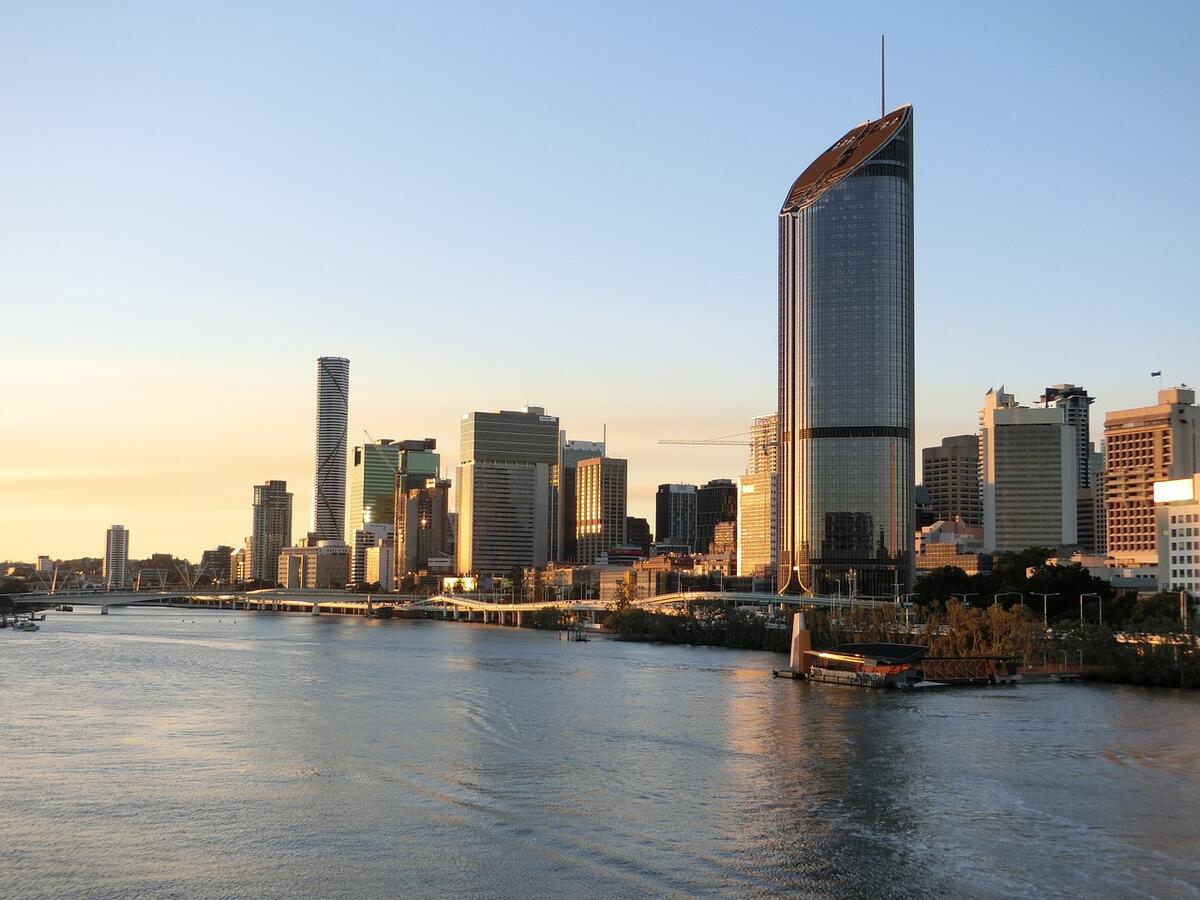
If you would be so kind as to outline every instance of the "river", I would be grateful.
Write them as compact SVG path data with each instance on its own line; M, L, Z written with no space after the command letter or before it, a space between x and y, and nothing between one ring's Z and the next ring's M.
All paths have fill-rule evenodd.
M570 644L547 632L444 622L186 610L114 609L112 614L50 612L39 634L0 633L0 898L125 898L801 896L824 897L1200 897L1200 693L1084 685L1032 685L901 694L774 680L769 671L787 662L776 654L594 640Z

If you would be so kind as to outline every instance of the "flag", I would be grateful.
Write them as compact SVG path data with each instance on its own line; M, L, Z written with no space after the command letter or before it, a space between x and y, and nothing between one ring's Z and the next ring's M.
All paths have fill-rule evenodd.
M1161 377L1162 373L1161 371L1154 371L1150 373L1151 377Z

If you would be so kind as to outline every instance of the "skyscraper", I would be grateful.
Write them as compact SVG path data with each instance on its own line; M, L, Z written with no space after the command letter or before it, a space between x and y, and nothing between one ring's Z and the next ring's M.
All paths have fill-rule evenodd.
M546 565L549 549L549 472L558 455L559 419L539 407L527 407L520 411L476 412L462 415L457 495L459 517L457 532L457 566L460 574L508 575L513 568Z
M627 460L609 457L593 457L579 461L576 467L576 481L575 490L577 561L583 565L592 565L600 555L626 543L627 474Z
M697 502L695 551L699 553L708 553L713 542L716 525L723 522L736 522L738 494L736 485L729 479L713 479L698 488L696 494Z
M352 534L369 523L392 523L394 515L395 475L399 469L400 444L390 439L382 439L372 442L354 446L352 454L346 528L346 534Z
M342 541L345 520L349 369L349 360L341 357L320 357L317 361L317 393L313 531L320 539Z
M270 480L262 485L255 485L253 491L252 533L250 539L250 578L269 584L275 585L278 571L277 562L281 551L292 544L292 497L285 480Z
M449 515L450 480L429 476L422 487L414 487L409 490L398 508L398 529L396 533L396 559L395 574L399 577L428 568L430 558L448 556L452 550Z
M690 551L696 552L697 506L697 487L691 484L660 484L656 493L655 539L660 543L667 542L687 546Z
M128 546L129 532L121 525L113 525L106 533L106 547L103 571L103 576L106 588L110 590L122 588L127 584Z
M910 105L851 130L814 161L791 186L779 215L779 564L780 589L790 593L833 591L838 580L854 582L857 593L888 595L911 584L914 521L913 444L914 399L913 116Z
M979 475L979 440L976 434L943 437L940 446L922 448L922 484L927 488L935 520L951 521L960 516L966 525L978 528L982 523L981 501Z
M1023 550L1030 547L1070 548L1077 543L1077 452L1076 429L1067 423L1064 408L1023 408L1001 387L999 391L989 390L980 413L979 446L984 537L983 548L986 552Z
M598 442L566 439L565 432L560 432L558 458L550 473L550 518L551 522L549 559L559 562L571 562L576 560L576 467L582 460L603 456L605 451L604 442Z
M1109 412L1105 418L1106 465L1104 486L1107 517L1107 554L1122 563L1157 564L1158 558L1153 483L1159 481L1185 479L1200 470L1200 409L1195 404L1195 390L1182 386L1158 391L1157 405Z

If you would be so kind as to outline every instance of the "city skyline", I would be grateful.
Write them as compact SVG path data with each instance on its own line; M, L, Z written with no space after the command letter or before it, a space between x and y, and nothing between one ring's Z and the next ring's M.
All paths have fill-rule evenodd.
M917 146L916 446L973 431L979 396L992 385L1029 399L1054 382L1086 384L1093 397L1092 440L1106 411L1153 404L1156 369L1172 384L1200 380L1186 363L1192 299L1195 183L1131 193L1097 188L1120 172L1137 170L1153 137L1157 173L1185 169L1196 125L1178 112L1199 72L1185 40L1195 13L1127 18L1112 10L1015 10L1003 21L960 10L903 21L882 6L856 31L812 13L831 37L779 80L772 64L798 11L763 6L735 20L702 10L679 36L677 20L658 11L638 14L645 44L628 37L618 14L609 23L564 11L539 24L539 38L563 38L532 61L506 57L472 31L463 38L473 66L456 75L436 58L458 16L421 10L403 21L436 37L408 56L385 53L401 19L377 8L355 25L307 13L284 25L247 10L182 24L172 11L147 11L117 22L76 10L85 27L65 28L55 9L23 9L1 41L14 138L1 152L14 214L0 224L6 325L30 338L9 349L15 384L0 431L6 452L0 464L0 557L102 556L104 528L119 520L135 534L135 555L167 551L196 560L203 549L245 537L251 486L275 478L296 486L295 523L312 520L312 358L341 352L356 366L347 443L381 435L431 435L452 455L462 412L537 405L554 411L571 435L595 439L607 424L611 455L629 459L629 515L651 518L657 484L735 478L745 470L741 449L657 447L656 440L737 434L774 408L774 352L775 310L774 216L780 186L850 124L878 115L875 56L879 30L889 37L889 105L919 102L922 136ZM557 215L585 170L594 191L583 240L562 234ZM361 330L407 332L416 312L432 311L435 341L368 346ZM1132 301L1161 319L1153 344L1130 347L1118 323ZM466 267L457 258L459 217L466 207L493 239ZM377 118L372 103L339 99L390 96L393 85L417 85L394 97L422 139ZM599 390L582 365L575 333L587 327L590 344L617 354ZM703 182L708 226L680 242L675 217ZM733 368L706 365L707 331L724 321L735 340ZM534 16L518 10L510 22L484 12L489 27L513 40ZM228 33L227 75L209 67L206 41ZM440 111L440 98L471 96L486 71L487 83L465 110ZM687 365L688 377L665 413L660 396ZM823 74L850 61L856 74L833 85ZM358 39L362 52L340 49L325 33ZM332 156L347 162L315 181L309 177ZM292 73L285 85L267 77L269 66ZM262 105L277 111L271 123L255 124ZM117 415L94 398L120 397ZM165 51L178 63L167 72L157 62ZM1043 165L1049 150L1071 168ZM1102 99L1111 115L1084 115ZM255 54L270 33L269 60ZM637 334L658 335L650 352Z

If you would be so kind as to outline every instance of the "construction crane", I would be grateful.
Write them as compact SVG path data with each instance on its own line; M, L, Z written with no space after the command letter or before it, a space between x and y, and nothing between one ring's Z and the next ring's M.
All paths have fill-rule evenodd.
M755 442L747 439L734 439L746 436L750 432L743 432L712 439L664 439L656 442L660 445L709 446L753 446ZM766 447L776 446L777 440L770 440L762 443Z

